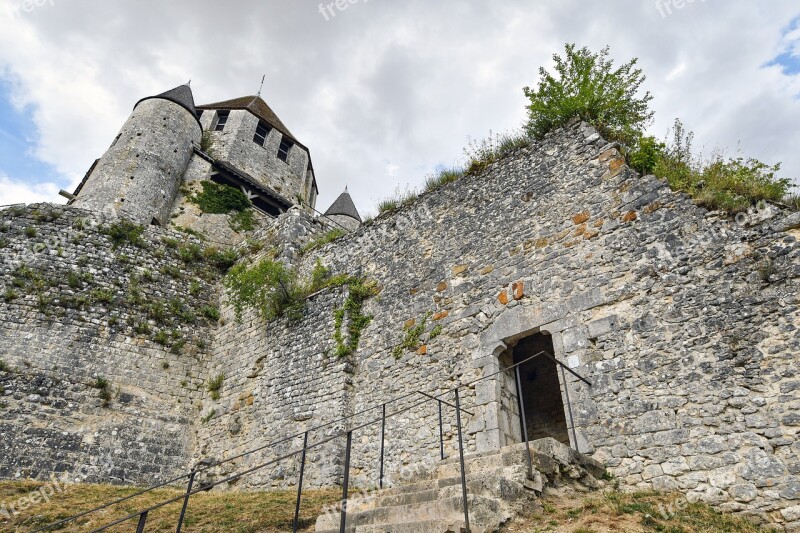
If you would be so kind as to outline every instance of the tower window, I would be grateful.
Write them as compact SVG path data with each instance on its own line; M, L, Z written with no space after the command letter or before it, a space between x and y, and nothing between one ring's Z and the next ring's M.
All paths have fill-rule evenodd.
M271 127L263 121L259 121L253 140L257 144L263 147L265 145L266 139L268 135L271 130Z
M284 137L281 141L278 153L278 158L287 163L289 152L293 146L292 141Z
M217 111L216 123L214 127L214 131L223 131L227 122L229 117L230 111Z

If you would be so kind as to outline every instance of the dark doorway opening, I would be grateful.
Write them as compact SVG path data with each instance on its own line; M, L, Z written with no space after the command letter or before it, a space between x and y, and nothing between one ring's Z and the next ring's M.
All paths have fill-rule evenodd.
M550 437L569 446L570 442L557 366L555 362L543 354L519 366L521 391L518 391L525 413L525 423L530 441ZM543 351L554 355L552 336L542 333L538 333L521 340L513 349L513 363L517 364Z

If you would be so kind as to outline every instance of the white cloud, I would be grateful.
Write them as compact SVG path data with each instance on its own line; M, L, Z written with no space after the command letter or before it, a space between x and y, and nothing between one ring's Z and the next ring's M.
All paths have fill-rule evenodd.
M677 116L697 133L697 145L736 147L739 140L746 153L770 162L781 160L788 175L800 176L800 99L800 77L785 76L779 67L763 67L786 49L785 27L799 13L794 0L771 0L768 9L746 0L694 2L662 19L652 2L607 4L605 10L587 9L584 0L477 2L408 0L402 3L383 1L357 3L327 22L318 12L318 3L269 0L242 3L199 0L191 3L148 0L127 3L85 0L48 4L17 17L0 8L0 72L16 81L15 102L34 106L33 117L40 131L35 154L74 182L107 147L137 100L192 79L197 102L204 103L255 93L263 74L268 75L263 95L299 139L311 149L321 193L319 207L324 211L346 185L363 212L400 185L421 183L428 172L461 159L466 139L518 127L526 115L521 87L537 83L539 65L551 66L550 56L569 41L599 49L607 44L620 62L637 56L647 76L657 118L651 132L662 136Z
M10 177L0 174L0 206L23 203L27 204L48 202L61 204L65 202L64 198L58 195L60 187L54 183L44 183L32 184L10 178Z

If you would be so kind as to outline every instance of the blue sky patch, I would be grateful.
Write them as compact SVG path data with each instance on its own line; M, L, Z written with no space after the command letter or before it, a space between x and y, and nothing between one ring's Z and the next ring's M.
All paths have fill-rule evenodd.
M63 184L67 181L57 172L53 166L43 162L34 156L33 153L38 135L38 130L33 120L31 107L20 111L11 104L11 84L6 80L0 79L0 174L5 174L14 179L32 184L48 182Z
M779 55L772 60L767 66L777 65L782 67L783 73L787 75L795 75L800 74L800 16L798 16L790 22L790 23L782 32L784 38L786 49Z

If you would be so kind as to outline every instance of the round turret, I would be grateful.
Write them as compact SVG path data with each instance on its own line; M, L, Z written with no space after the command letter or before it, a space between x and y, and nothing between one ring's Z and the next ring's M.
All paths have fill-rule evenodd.
M346 187L345 190L329 208L322 217L332 222L335 227L349 231L355 231L362 225L362 220L354 203Z
M74 206L97 211L104 211L111 207L119 215L141 224L162 224L166 222L182 178L193 154L193 145L201 143L202 129L197 114L191 89L187 84L158 95L142 99L135 105L134 110L111 146L89 173L77 191Z

